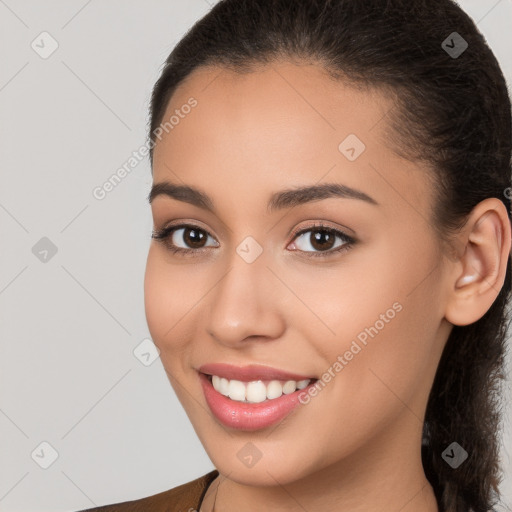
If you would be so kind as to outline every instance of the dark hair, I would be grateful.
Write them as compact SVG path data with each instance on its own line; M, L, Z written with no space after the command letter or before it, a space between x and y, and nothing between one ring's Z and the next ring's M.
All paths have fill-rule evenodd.
M495 58L473 21L453 0L222 0L187 32L168 57L152 94L150 109L150 157L152 166L155 131L162 121L167 105L176 88L198 67L214 65L242 73L277 60L299 61L321 65L331 76L355 87L380 89L393 97L395 107L387 114L388 136L397 154L428 165L435 179L436 203L432 208L432 223L442 241L451 242L477 203L489 197L499 198L506 205L510 221L511 159L511 107L505 79ZM508 302L511 289L511 271L509 257L504 284L493 304L478 322L465 326L454 326L445 346L427 403L423 432L422 460L425 473L434 490L442 512L485 512L498 504L501 467L499 463L501 403L500 383L504 376ZM454 440L468 452L468 459L453 469L442 457L443 452ZM449 52L453 48L463 49L462 39L469 45L461 55Z

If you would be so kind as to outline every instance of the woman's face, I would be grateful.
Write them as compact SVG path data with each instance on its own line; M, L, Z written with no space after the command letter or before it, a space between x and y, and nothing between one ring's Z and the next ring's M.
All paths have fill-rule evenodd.
M329 79L319 67L281 62L241 76L222 68L204 68L194 72L173 96L162 122L171 120L154 149L154 186L167 183L200 191L202 199L176 188L153 195L151 203L155 231L174 226L166 239L151 241L145 277L145 307L149 329L171 383L214 465L236 481L265 485L286 484L335 464L348 470L377 471L383 464L419 461L424 409L441 353L451 326L444 318L443 257L429 221L433 195L426 169L395 156L385 135L392 137L385 117L393 103L376 92L361 92ZM326 187L317 192L291 193L302 187ZM203 374L215 374L215 387Z

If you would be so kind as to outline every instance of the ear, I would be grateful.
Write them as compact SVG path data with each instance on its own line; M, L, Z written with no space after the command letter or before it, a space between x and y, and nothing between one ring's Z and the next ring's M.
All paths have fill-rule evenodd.
M450 288L446 306L445 317L452 324L461 326L473 323L480 319L488 310L498 295L504 283L507 264L511 256L511 225L505 205L497 198L488 198L478 204L472 211L456 242L458 251L458 257L453 263L453 267L449 281Z

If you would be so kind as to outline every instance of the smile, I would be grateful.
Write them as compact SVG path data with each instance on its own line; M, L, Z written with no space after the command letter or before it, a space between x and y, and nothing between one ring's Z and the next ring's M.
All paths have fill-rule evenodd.
M300 404L299 393L307 392L308 388L314 385L318 379L261 366L254 365L243 367L221 364L212 364L199 367L198 374L206 402L213 415L223 426L241 430L257 430L272 426L283 420Z
M215 375L208 376L215 390L234 401L257 403L278 398L284 394L289 394L307 387L311 380L307 379L298 381L292 380L283 381L275 380L268 381L258 380L247 382L233 379L231 380Z

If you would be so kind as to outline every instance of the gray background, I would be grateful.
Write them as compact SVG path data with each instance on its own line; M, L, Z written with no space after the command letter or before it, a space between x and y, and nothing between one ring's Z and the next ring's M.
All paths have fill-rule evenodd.
M149 335L144 314L143 277L152 226L150 208L145 200L152 182L148 160L142 161L101 201L92 194L145 143L149 94L165 58L186 30L214 4L213 0L158 0L146 1L52 0L44 1L0 0L0 113L1 119L0 270L0 511L70 511L149 496L198 477L213 468L173 392L159 358L147 367L133 352ZM510 84L512 80L512 0L463 0L460 5L473 17L495 52ZM512 410L508 402L502 454L507 470L503 491L507 505L512 503ZM34 39L40 53L52 49L50 36L38 36L46 30L60 46L45 60L31 46ZM48 240L39 241L45 236L58 251L53 256Z

